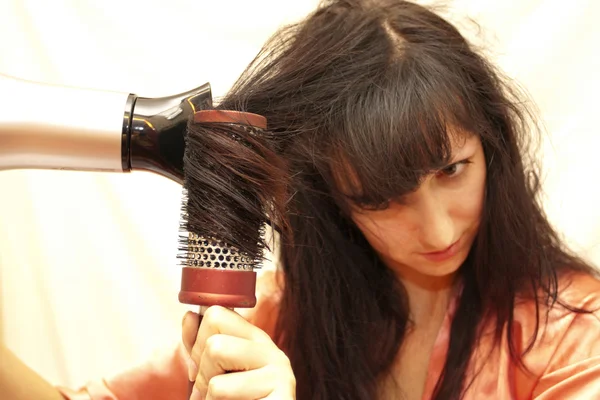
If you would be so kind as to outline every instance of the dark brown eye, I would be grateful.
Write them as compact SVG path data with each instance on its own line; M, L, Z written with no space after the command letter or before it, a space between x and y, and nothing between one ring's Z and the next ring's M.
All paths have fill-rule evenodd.
M457 164L453 164L449 166L441 170L441 171L444 175L451 176L455 174L458 170L458 166Z
M457 176L461 174L466 167L467 165L471 163L471 161L467 160L463 160L450 165L440 170L439 169L439 174L444 176L451 177Z

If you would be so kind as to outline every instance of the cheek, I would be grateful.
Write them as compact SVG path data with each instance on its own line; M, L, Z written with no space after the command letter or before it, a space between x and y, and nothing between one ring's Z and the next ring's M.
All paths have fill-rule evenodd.
M353 219L356 224L372 247L377 251L381 253L388 253L392 250L397 251L405 248L407 243L414 237L414 231L406 228L410 225L402 220L402 216L395 213L392 215L383 215L387 212L378 212L376 216L361 213L353 215Z
M455 219L466 221L478 220L481 215L483 204L483 200L482 195L478 192L469 192L463 194L460 198L456 197L453 202L454 203L451 214L454 220Z
M470 225L479 223L483 209L485 193L485 169L477 172L476 176L459 193L455 193L452 197L452 203L453 205L451 214L454 218Z

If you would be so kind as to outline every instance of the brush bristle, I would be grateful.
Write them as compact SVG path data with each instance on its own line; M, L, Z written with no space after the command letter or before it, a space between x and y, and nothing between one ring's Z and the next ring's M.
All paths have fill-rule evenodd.
M260 267L265 249L265 224L279 217L275 206L283 181L284 171L279 158L271 148L264 131L244 125L227 123L205 123L189 122L184 159L184 179L180 230L182 234L179 241L179 257L182 265L206 268L229 268L250 265L254 268ZM242 263L225 262L207 252L208 247L198 245L214 243L238 254Z

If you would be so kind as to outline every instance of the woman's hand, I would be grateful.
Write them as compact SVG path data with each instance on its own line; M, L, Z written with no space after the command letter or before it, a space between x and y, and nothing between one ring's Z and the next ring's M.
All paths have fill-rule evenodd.
M295 378L288 358L275 344L265 332L250 323L233 311L222 307L214 306L207 309L203 317L193 312L186 313L183 322L183 341L187 350L191 355L189 370L190 381L195 381L194 390L190 400L214 400L218 399L237 400L275 399L280 400L295 399Z

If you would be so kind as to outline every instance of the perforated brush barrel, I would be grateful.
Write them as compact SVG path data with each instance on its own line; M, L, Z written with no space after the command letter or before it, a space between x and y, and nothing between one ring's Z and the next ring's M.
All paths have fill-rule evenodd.
M256 274L254 270L254 260L240 252L234 247L219 239L202 237L194 233L189 233L187 258L184 262L179 300L181 303L209 306L210 305L219 305L227 307L253 307L256 302L255 294Z
M188 255L187 266L193 267L238 270L252 271L254 262L252 258L242 253L236 248L226 243L220 239L203 237L193 233L189 233L188 240Z
M236 146L244 146L241 151L251 151L252 146L244 142L244 135L255 135L266 128L266 118L255 114L232 111L205 110L194 114L194 124L202 124L203 130L192 130L186 146L186 156L184 163L186 178L184 185L187 196L184 206L182 230L188 233L181 240L183 254L180 255L182 270L181 289L178 300L183 303L204 306L218 305L233 308L249 308L255 305L256 269L260 262L261 243L264 231L262 221L258 216L261 211L260 200L256 194L259 188L253 189L249 182L260 181L241 166L235 163ZM235 141L230 150L227 146L227 141ZM242 225L244 229L235 230Z

